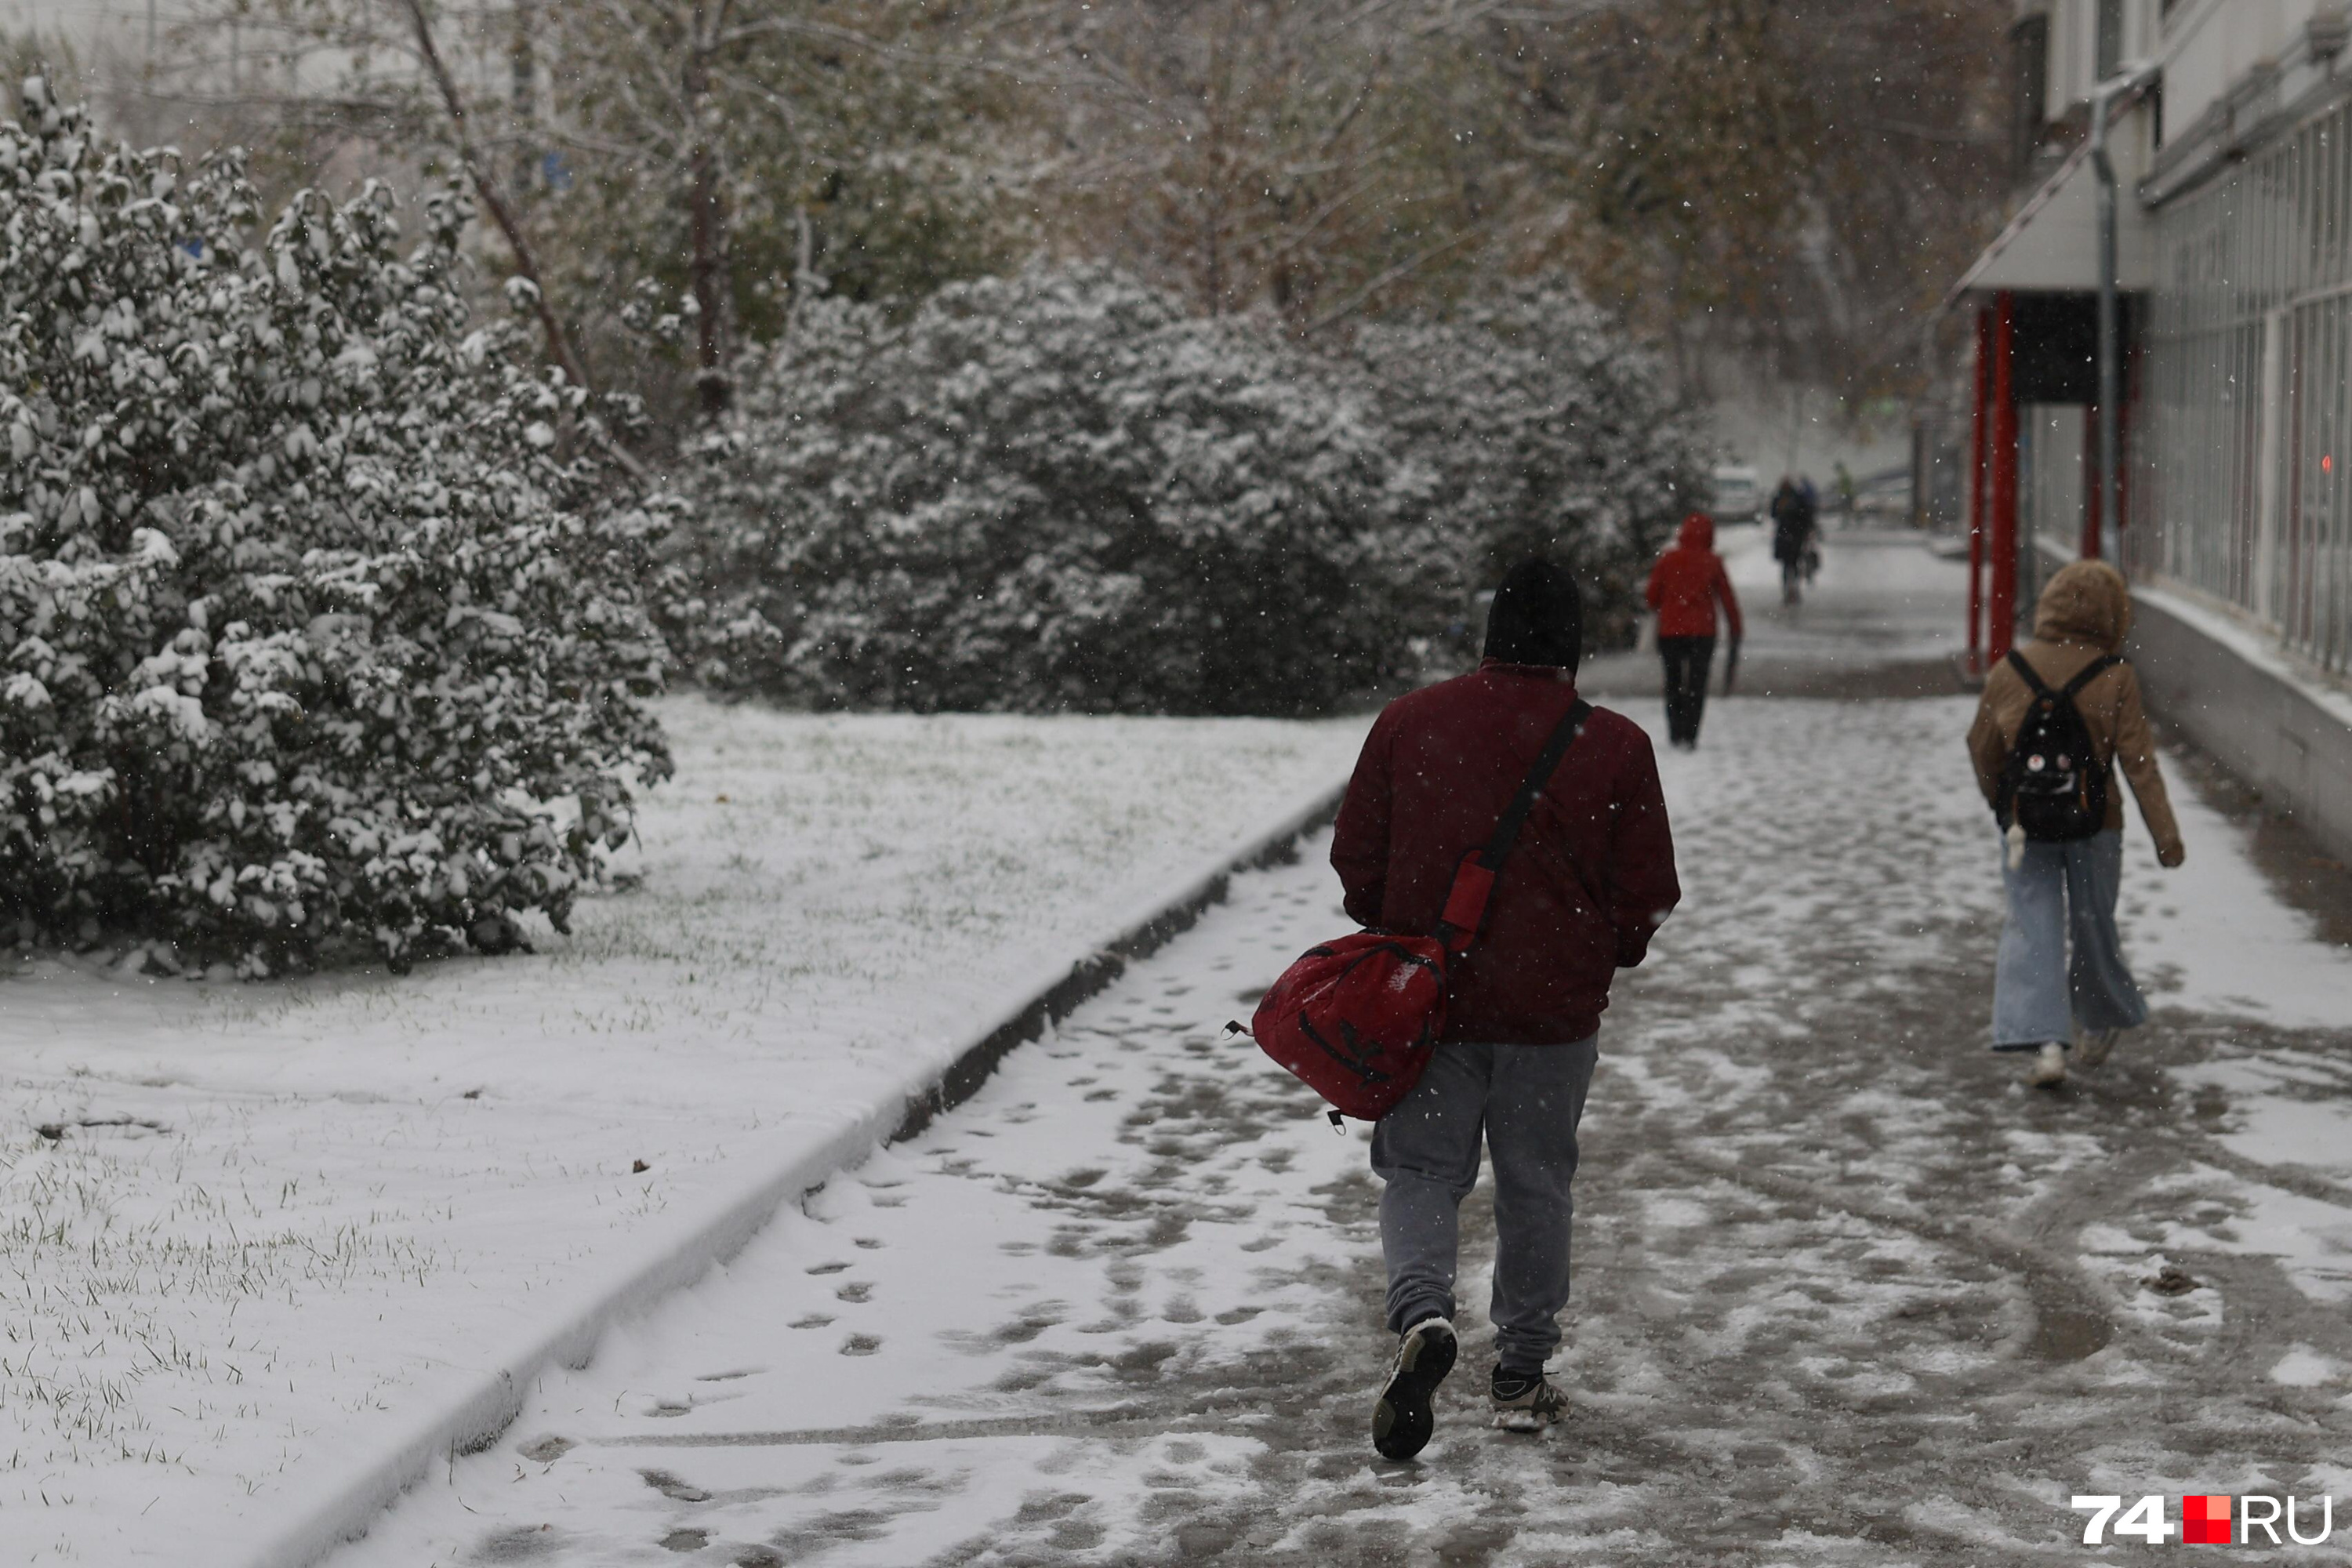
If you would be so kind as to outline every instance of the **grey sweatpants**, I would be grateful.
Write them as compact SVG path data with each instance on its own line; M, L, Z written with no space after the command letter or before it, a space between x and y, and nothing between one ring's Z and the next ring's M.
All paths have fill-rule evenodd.
M1539 1373L1561 1338L1557 1318L1569 1299L1573 1177L1578 1164L1577 1131L1598 1057L1596 1037L1569 1045L1440 1044L1416 1087L1375 1127L1371 1148L1372 1169L1385 1183L1381 1209L1381 1237L1388 1272L1387 1323L1396 1332L1432 1314L1454 1317L1460 1204L1478 1179L1482 1138L1493 1159L1497 1253L1490 1310L1502 1366L1510 1372Z

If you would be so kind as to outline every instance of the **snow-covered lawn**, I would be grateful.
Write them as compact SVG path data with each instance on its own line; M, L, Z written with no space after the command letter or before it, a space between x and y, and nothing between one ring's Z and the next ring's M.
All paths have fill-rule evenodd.
M286 1504L280 1477L293 1462L382 1439L423 1382L519 1333L563 1283L658 1231L664 1215L711 1191L746 1144L805 1123L813 1139L943 1064L964 1037L1109 934L1346 776L1364 722L792 716L677 698L665 706L680 771L649 803L617 890L583 902L570 938L545 933L533 955L247 986L129 977L45 958L0 970L0 1561L222 1561Z

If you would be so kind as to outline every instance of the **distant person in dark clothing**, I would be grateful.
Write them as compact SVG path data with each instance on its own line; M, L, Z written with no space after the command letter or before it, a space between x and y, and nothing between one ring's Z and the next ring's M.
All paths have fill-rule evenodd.
M1451 973L1446 1025L1422 1079L1374 1130L1370 1163L1385 1184L1379 1218L1388 1274L1386 1320L1399 1348L1374 1409L1374 1444L1386 1458L1410 1458L1430 1436L1433 1391L1454 1363L1459 1205L1477 1183L1483 1144L1493 1159L1496 1252L1491 1308L1498 1355L1488 1385L1495 1425L1536 1431L1561 1418L1567 1399L1546 1375L1568 1297L1577 1130L1596 1061L1598 1028L1615 972L1642 963L1653 933L1680 898L1667 818L1649 739L1630 719L1594 708L1541 794L1496 883L1480 940ZM1463 858L1483 847L1548 739L1578 701L1574 679L1580 654L1580 603L1573 579L1540 559L1513 569L1496 595L1478 669L1391 701L1372 726L1339 815L1331 852L1349 916L1367 926L1413 933L1435 931Z
M1810 475L1800 474L1799 480L1811 524L1801 563L1804 582L1809 588L1813 584L1821 566L1821 542L1822 535L1822 510L1820 491Z
M1694 511L1684 519L1676 542L1663 553L1647 580L1644 597L1656 615L1657 647L1664 666L1666 714L1671 745L1689 751L1696 748L1717 634L1718 604L1727 623L1734 659L1744 631L1740 609L1723 563L1712 549L1716 525L1707 514Z
M1793 476L1784 476L1770 502L1769 511L1774 526L1773 554L1780 565L1784 604L1794 605L1801 600L1801 580L1807 576L1807 559L1812 552L1817 525L1817 507Z

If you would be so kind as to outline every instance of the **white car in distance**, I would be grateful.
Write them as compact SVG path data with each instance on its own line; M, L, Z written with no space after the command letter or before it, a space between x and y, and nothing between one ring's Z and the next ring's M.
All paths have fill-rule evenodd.
M1756 521L1761 514L1763 498L1757 468L1742 465L1719 465L1712 470L1709 512L1720 525Z

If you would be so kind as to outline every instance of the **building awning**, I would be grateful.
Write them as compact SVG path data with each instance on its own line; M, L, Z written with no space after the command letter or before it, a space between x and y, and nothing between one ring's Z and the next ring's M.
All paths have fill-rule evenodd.
M1946 297L1948 307L1969 294L2008 290L2025 292L2095 291L2098 286L2097 183L2086 142L2079 145L2018 212ZM2147 216L2133 194L2142 173L2136 114L2121 116L2110 136L2109 152L2117 178L2117 282L2125 289L2147 289L2156 281Z

